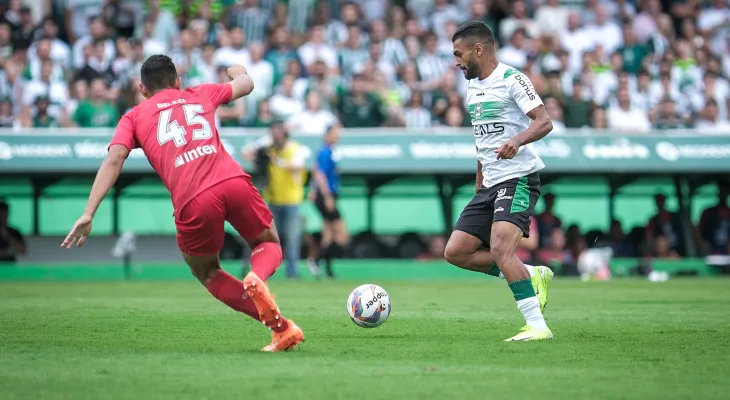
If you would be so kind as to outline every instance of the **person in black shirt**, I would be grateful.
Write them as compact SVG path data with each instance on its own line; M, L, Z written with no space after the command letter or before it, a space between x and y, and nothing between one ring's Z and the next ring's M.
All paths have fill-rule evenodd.
M24 239L21 233L8 225L9 207L5 201L0 200L0 262L16 262L16 256L25 254L26 248Z

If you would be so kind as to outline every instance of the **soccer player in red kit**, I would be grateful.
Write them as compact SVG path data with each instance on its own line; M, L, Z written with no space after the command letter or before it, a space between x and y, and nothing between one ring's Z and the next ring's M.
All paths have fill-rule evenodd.
M124 162L132 149L141 148L171 194L174 210L178 246L193 275L219 300L235 310L247 314L272 330L272 342L261 350L271 352L289 350L304 340L303 332L294 322L282 316L265 282L281 264L282 252L271 213L250 178L222 146L214 121L215 112L219 106L248 95L255 86L244 67L234 66L227 70L231 81L223 84L206 84L182 90L175 66L168 56L154 54L142 64L140 90L146 99L121 118L104 160L96 176L86 208L61 246L70 249L76 241L79 248L84 244L91 230L93 217L103 199L119 177ZM224 244L224 221L230 222L252 249L251 261L252 271L241 281L221 269L218 255Z

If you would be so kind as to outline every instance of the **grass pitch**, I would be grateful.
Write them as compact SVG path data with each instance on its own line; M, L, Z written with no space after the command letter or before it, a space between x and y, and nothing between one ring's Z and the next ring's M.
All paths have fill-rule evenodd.
M556 338L553 342L503 343L503 339L515 334L524 323L504 282L484 279L441 283L425 282L377 282L390 293L394 306L389 322L377 329L361 329L348 320L345 308L346 295L360 282L273 282L272 287L286 316L292 317L304 329L308 340L295 352L263 355L258 350L270 340L266 329L214 300L201 286L187 282L99 283L0 283L0 398L9 399L352 399L358 397L396 399L585 399L634 399L724 399L730 389L729 279L694 279L655 283L635 280L593 283L557 279L551 288L547 317Z

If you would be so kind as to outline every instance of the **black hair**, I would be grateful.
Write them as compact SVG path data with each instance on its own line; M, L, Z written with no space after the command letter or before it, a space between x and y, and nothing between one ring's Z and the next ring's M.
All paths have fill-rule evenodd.
M494 34L490 28L484 22L473 20L475 21L469 21L458 27L452 38L452 43L459 39L472 38L485 44L493 47L495 43L495 39Z
M153 93L160 90L174 87L178 77L176 68L169 56L158 54L149 57L143 64L141 68L141 81L148 91Z

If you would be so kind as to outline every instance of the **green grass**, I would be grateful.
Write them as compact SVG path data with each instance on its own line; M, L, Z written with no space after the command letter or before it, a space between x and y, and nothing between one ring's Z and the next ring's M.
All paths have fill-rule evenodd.
M729 279L674 280L663 284L629 280L598 284L559 279L553 284L547 316L556 339L551 342L503 343L503 339L516 333L523 322L504 282L484 279L440 284L431 282L378 282L390 292L394 307L389 322L377 329L359 329L346 318L345 301L350 289L360 282L272 282L282 310L304 329L308 340L293 353L261 354L258 349L269 342L268 332L261 326L221 305L193 282L115 283L0 283L0 399L352 399L356 397L394 399L516 399L634 399L724 399L730 386Z

